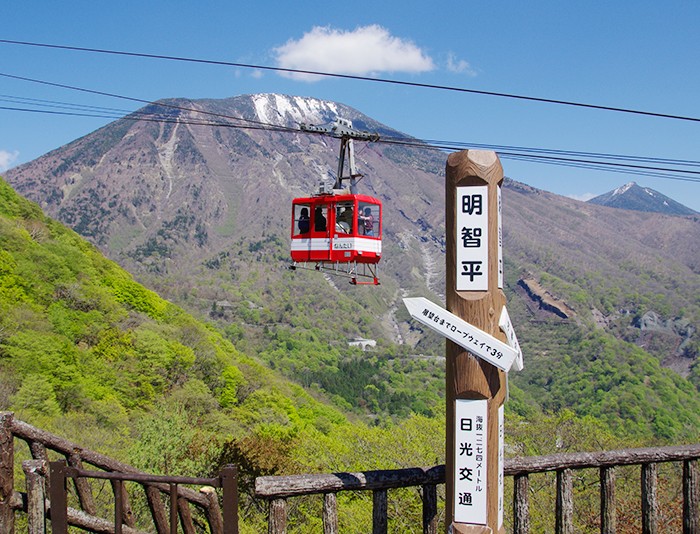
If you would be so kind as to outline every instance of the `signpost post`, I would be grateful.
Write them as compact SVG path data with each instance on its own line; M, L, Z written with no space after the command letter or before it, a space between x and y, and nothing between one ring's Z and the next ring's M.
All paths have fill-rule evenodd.
M503 405L506 395L506 376L504 370L491 363L475 350L468 350L448 338L446 350L446 532L466 534L504 533L503 518ZM483 332L506 343L506 336L500 331L499 324L505 303L501 246L501 202L500 191L503 179L503 171L496 153L489 151L467 150L449 154L446 167L446 310Z

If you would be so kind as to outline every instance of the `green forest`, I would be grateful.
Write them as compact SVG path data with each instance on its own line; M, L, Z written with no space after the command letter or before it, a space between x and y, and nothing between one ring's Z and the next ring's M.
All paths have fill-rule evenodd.
M252 503L252 484L257 475L349 471L437 465L444 462L444 362L433 356L415 358L414 351L379 338L376 350L366 353L338 341L337 331L348 337L373 329L373 312L347 299L324 309L323 291L308 273L266 288L275 298L277 308L263 307L255 283L266 271L255 266L285 253L283 243L267 241L274 254L254 258L243 276L228 291L239 295L232 320L223 320L224 311L212 310L206 321L159 297L74 232L45 216L37 205L20 197L0 178L0 410L12 410L17 418L152 473L207 476L233 461L241 467L242 532L264 532L265 511ZM506 411L507 454L528 455L696 442L700 431L700 396L696 385L661 367L657 359L634 345L572 323L522 327L518 333L525 354L538 353L511 382ZM339 497L341 531L356 532L371 521L371 495ZM318 507L304 502L291 510L290 532L306 532L319 526ZM399 506L389 510L391 530L410 532L416 517L398 512ZM415 501L415 492L396 498ZM534 514L533 529L543 519Z

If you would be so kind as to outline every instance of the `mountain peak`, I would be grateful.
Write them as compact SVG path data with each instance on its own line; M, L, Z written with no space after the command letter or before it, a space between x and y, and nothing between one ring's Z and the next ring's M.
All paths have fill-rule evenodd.
M258 121L278 125L285 125L290 121L295 123L307 121L312 122L325 122L329 116L336 116L340 113L338 105L334 102L321 100L317 98L285 95L273 93L258 93L250 96Z
M631 181L622 186L602 195L596 197L588 201L593 204L623 209L648 212L654 212L669 215L678 215L682 216L693 215L698 215L695 211L650 188L640 186L633 181Z
M613 191L613 196L617 195L621 195L628 191L629 190L634 187L638 187L636 183L637 182L632 181L618 188Z

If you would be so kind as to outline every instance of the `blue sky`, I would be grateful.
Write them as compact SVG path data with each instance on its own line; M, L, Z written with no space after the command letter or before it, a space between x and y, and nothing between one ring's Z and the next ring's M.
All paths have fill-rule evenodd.
M435 1L274 2L263 0L252 2L74 1L58 2L25 0L3 10L0 39L313 70L342 72L372 77L594 104L700 119L700 1L537 2ZM607 153L700 161L700 122L653 117L442 90L329 78L307 80L290 78L271 71L120 56L0 43L0 73L148 100L170 97L221 98L250 93L275 92L340 101L414 137L444 141ZM505 175L555 193L586 199L632 181L657 190L700 212L700 175L685 181L523 162L503 158ZM28 161L101 127L108 119L41 114L0 109L0 170ZM140 104L0 76L0 107L38 107L26 99L135 110Z

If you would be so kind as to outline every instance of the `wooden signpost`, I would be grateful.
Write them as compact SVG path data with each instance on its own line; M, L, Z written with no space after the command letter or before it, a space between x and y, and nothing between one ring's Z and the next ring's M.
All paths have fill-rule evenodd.
M446 427L446 531L454 533L504 533L503 518L503 405L506 395L506 373L496 366L448 339L446 350L446 400L447 406ZM446 303L448 311L489 335L506 342L506 337L498 325L506 302L503 290L503 264L501 248L501 190L503 171L496 153L489 151L468 150L450 154L446 166Z
M503 269L501 207L502 167L495 152L470 150L450 154L446 168L446 310L424 298L405 298L404 302L411 316L446 337L446 530L448 534L503 534L504 503L503 499L504 433L504 402L507 395L506 373L512 368L523 369L522 353L505 305L503 286Z

